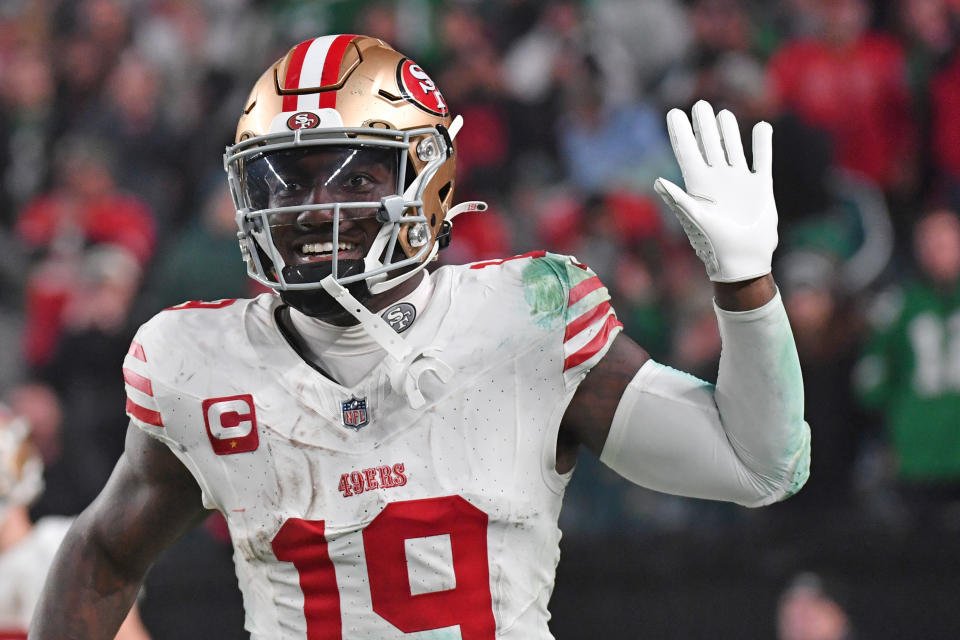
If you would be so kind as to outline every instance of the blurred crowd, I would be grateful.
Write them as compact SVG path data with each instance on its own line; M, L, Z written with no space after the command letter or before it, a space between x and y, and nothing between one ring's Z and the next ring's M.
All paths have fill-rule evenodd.
M610 289L627 332L660 361L713 380L721 348L707 279L678 225L651 190L655 176L680 179L665 131L664 112L702 98L736 113L747 138L753 122L766 119L775 126L774 179L782 233L774 269L792 320L803 366L814 451L810 485L780 511L843 510L881 527L960 526L960 116L960 3L956 0L783 0L670 0L309 2L245 0L5 0L0 6L0 354L0 397L29 420L46 465L47 492L33 507L33 515L76 514L98 493L122 449L125 422L120 364L136 327L160 309L190 299L219 299L257 294L241 263L221 161L247 92L261 71L298 41L323 33L364 33L386 39L429 71L466 125L459 137L458 199L486 199L490 212L460 216L442 262L460 263L544 248L575 255L597 271ZM582 460L562 523L570 534L710 526L747 517L741 509L655 495L614 479L594 461Z

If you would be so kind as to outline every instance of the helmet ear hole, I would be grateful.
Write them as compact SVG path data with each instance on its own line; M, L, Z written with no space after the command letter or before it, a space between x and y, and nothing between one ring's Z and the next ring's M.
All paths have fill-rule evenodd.
M449 180L446 184L441 187L438 191L438 196L441 203L445 201L449 193L453 183Z

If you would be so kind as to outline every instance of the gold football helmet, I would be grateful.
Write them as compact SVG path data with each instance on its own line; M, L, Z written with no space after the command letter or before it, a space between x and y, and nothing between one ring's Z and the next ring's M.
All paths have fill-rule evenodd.
M443 97L432 80L418 65L377 38L355 35L329 35L301 42L266 70L253 87L239 121L234 145L227 147L223 161L237 211L238 236L250 278L291 296L320 288L319 281L331 274L339 285L365 282L372 295L390 289L423 268L449 240L452 217L461 211L486 209L482 202L451 207L455 184L456 134L462 119L452 117ZM361 256L340 231L343 220L374 217L381 225L366 254ZM329 183L364 163L377 163L391 183L388 189L370 190L365 175L352 177L345 193L332 190ZM322 219L328 231L301 244L297 255L279 250L281 229L298 229Z

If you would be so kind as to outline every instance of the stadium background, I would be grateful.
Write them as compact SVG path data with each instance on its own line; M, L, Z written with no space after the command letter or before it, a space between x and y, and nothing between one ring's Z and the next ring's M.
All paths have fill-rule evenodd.
M420 63L438 83L453 111L464 116L456 197L486 199L492 211L459 218L445 262L486 259L543 247L574 254L602 275L629 333L661 361L714 380L719 348L708 283L677 225L652 192L653 177L679 178L664 132L663 113L702 97L736 112L743 128L762 118L775 124L775 183L782 231L775 270L793 319L803 362L814 442L813 473L808 489L782 505L757 511L653 494L620 481L588 456L582 457L561 517L564 539L551 627L559 638L776 638L778 615L827 625L846 616L851 632L857 638L960 638L960 501L960 446L946 446L960 422L960 349L950 350L949 331L959 332L956 270L937 281L924 264L950 271L960 250L955 211L960 204L960 60L956 0L792 0L780 2L700 0L281 2L250 0L4 0L0 13L0 396L31 419L47 464L47 492L32 514L76 514L97 494L121 449L125 424L120 364L135 327L159 309L186 300L253 295L240 260L220 161L247 92L260 71L298 41L323 33L365 33L381 37ZM241 638L242 618L222 522L213 517L162 559L149 578L141 606L154 638ZM909 283L933 281L944 329L927 354L947 382L919 399L910 419L885 402L904 390L871 384L871 369ZM931 210L941 212L924 242L914 242L913 225ZM940 424L934 451L909 458L924 443L929 423Z

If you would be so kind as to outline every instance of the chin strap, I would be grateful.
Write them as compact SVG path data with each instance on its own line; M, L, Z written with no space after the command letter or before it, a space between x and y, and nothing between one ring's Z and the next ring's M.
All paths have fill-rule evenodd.
M361 303L344 287L337 283L332 274L321 280L321 286L349 313L357 320L368 334L395 360L402 361L410 354L411 348L380 316L372 312Z
M404 394L411 408L418 409L426 404L426 399L420 389L420 378L429 371L443 383L449 382L453 374L453 369L437 357L442 350L434 346L416 354L407 342L391 328L388 323L361 303L344 287L337 283L332 274L322 279L321 284L325 291L359 322L363 328L387 353L390 360L388 364L388 374L394 392Z
M453 369L438 357L442 349L438 347L432 347L415 354L409 344L395 332L385 320L365 307L344 287L337 283L332 274L321 281L322 288L360 323L364 329L387 353L391 360L388 365L391 385L395 393L403 393L412 408L420 408L426 404L426 399L420 389L420 378L429 371L443 383L449 382L453 374ZM439 246L435 242L429 255L418 267L391 279L384 279L385 275L367 281L371 293L378 294L395 286L424 268L431 261L436 259ZM444 219L452 224L452 220L461 213L487 211L488 205L481 201L466 201L456 205L447 211ZM407 188L401 197L392 202L398 204L411 199L418 191L422 183L433 176L432 172L419 174ZM383 228L366 258L365 263L371 260L370 256L381 253L390 234ZM451 141L455 138L464 123L459 114L453 121L448 131ZM390 218L398 217L403 210L397 209Z

